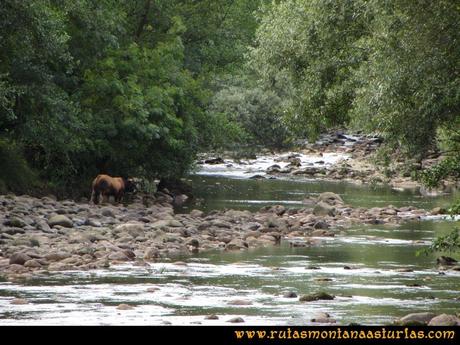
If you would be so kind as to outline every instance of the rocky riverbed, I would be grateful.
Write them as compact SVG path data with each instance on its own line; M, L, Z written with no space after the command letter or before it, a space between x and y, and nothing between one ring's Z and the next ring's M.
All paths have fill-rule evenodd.
M339 180L352 183L376 185L381 184L386 184L398 190L411 189L422 189L425 194L439 193L443 189L450 189L457 186L457 181L446 179L443 183L443 187L437 191L426 191L419 182L412 178L412 172L431 167L443 158L435 153L422 161L408 160L398 157L389 157L391 162L389 166L382 166L376 159L376 154L383 140L379 137L367 135L350 135L339 131L321 135L317 142L299 141L296 150L287 152L264 152L247 159L233 159L231 154L218 155L214 154L202 154L198 161L198 174L207 175L217 175L240 178L268 178L317 179L335 181Z
M412 207L354 208L347 206L336 193L322 193L318 198L304 200L305 207L300 209L288 209L281 205L265 207L258 212L232 210L212 211L206 214L198 210L194 210L187 214L175 214L169 196L158 193L156 199L138 200L128 205L95 205L68 200L58 201L51 197L35 198L28 196L0 195L0 274L10 280L27 278L34 274L67 270L88 270L108 267L115 264L130 261L138 265L149 265L149 262L207 250L244 250L255 247L276 245L285 240L293 246L304 246L319 245L322 237L332 238L345 228L357 224L395 224L428 216L439 211L430 212Z

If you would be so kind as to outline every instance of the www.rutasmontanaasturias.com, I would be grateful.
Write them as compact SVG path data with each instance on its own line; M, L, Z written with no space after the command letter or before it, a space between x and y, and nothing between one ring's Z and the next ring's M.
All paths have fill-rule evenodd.
M284 330L235 330L234 333L236 339L312 339L415 339L455 339L456 330L429 330L411 329L406 327L402 329L388 329L384 328L372 330L359 330L343 329L339 327L329 330L299 330L288 328Z

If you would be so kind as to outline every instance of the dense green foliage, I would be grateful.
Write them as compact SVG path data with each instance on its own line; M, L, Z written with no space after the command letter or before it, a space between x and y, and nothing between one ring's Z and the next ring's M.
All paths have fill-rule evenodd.
M314 136L329 127L347 123L349 119L349 111L353 100L355 85L353 74L367 54L359 45L360 39L368 33L366 25L369 25L368 10L363 1L333 1L313 0L309 1L289 0L264 9L261 14L261 24L257 32L256 46L251 52L251 64L264 82L276 90L289 90L290 106L286 108L286 117L297 134Z
M439 129L451 126L458 116L460 100L460 80L458 70L460 55L458 44L460 28L460 9L457 1L399 0L386 1L364 0L333 1L329 0L286 0L266 8L261 14L261 22L256 35L256 46L251 53L251 64L268 85L276 85L278 75L283 74L292 85L291 106L286 110L290 125L301 134L315 134L331 126L353 124L358 128L376 132L384 136L388 145L401 148L411 154L422 153L433 147Z
M230 123L238 124L241 130L235 133L239 136L238 141L250 144L258 144L272 148L281 148L287 144L289 139L289 132L280 115L286 106L279 94L270 89L259 86L250 79L241 77L232 82L227 81L224 88L217 92L214 96L209 110L211 114L221 114L223 118L230 120Z
M0 157L2 157L2 169L0 183L0 193L6 193L11 190L23 193L27 192L31 187L35 188L38 187L37 183L37 179L33 171L29 167L14 143L0 140Z
M7 190L25 191L11 182L11 177L25 173L21 167L39 172L37 177L55 191L69 192L87 188L92 178L102 172L117 175L132 175L149 178L181 175L189 169L199 147L217 146L227 135L221 132L222 125L241 131L239 126L218 114L208 113L207 108L216 90L212 84L215 77L232 73L243 61L245 52L254 34L256 22L252 12L258 7L258 1L168 1L138 0L134 1L96 0L5 0L0 7L0 137L2 141L0 179ZM6 143L15 149L5 150Z
M369 52L368 61L361 66L357 76L361 85L357 91L354 111L362 123L367 123L369 128L383 133L387 140L391 143L407 149L409 154L422 153L433 147L438 129L444 126L450 126L459 114L460 106L460 78L458 71L460 52L458 45L460 22L460 8L458 2L449 0L434 1L416 0L386 2L375 1L375 18L372 25L372 35L366 42Z
M445 235L436 237L428 248L418 252L419 255L421 253L428 254L435 252L460 252L460 230L456 225L450 232ZM448 209L450 215L452 219L456 216L460 214L460 199Z
M263 146L281 148L299 137L314 136L330 127L350 126L382 135L391 149L397 148L417 159L433 148L450 152L450 159L424 177L429 182L458 171L460 132L459 110L460 98L459 61L460 4L453 0L430 1L426 0L289 0L281 1L259 0L33 0L3 0L0 9L0 139L3 147L11 145L11 151L0 150L0 160L21 162L2 165L0 178L7 187L15 166L38 172L36 178L64 191L85 186L96 173L150 177L179 177L189 169L198 150Z
M460 232L458 228L455 228L448 234L444 236L440 236L435 239L429 248L429 252L456 252L460 251Z

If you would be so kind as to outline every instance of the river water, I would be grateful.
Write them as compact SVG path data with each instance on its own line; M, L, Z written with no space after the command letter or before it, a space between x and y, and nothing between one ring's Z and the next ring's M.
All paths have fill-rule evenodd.
M38 277L23 284L0 282L0 325L16 324L122 325L126 324L147 325L173 324L178 325L229 325L228 320L234 317L243 317L245 324L266 325L309 325L316 312L326 312L342 326L353 322L364 324L389 324L396 318L411 312L430 311L437 313L454 313L460 308L460 271L440 271L436 265L436 255L417 255L435 236L448 232L455 224L451 221L434 219L394 226L358 226L345 230L333 238L322 238L320 245L293 249L286 242L277 247L253 249L242 252L209 252L152 264L148 267L139 267L128 264L111 267L110 269L85 272L69 271ZM256 210L265 205L282 204L291 207L302 207L303 198L328 191L340 194L346 203L356 206L370 207L387 205L412 206L429 209L435 206L447 206L455 196L424 197L415 191L396 191L385 187L374 188L347 183L304 180L250 179L239 176L227 176L207 170L205 174L191 175L190 180L194 187L196 200L177 212L186 212L193 208L205 210L228 208ZM287 292L294 292L299 295L323 291L336 296L334 300L307 302L299 302L297 298L282 297ZM11 304L12 298L26 298L30 303L22 305ZM115 307L122 303L133 305L133 310L120 310ZM214 313L219 319L205 319ZM186 263L175 263L176 259Z

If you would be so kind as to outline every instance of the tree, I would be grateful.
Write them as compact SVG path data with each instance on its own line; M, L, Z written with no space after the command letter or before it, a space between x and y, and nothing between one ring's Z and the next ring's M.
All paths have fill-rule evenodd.
M460 108L460 83L458 66L460 61L460 53L458 46L460 27L460 8L457 1L445 0L435 2L423 0L413 1L396 0L387 2L373 1L369 2L376 15L371 27L372 34L365 42L365 46L369 51L369 60L361 65L356 77L360 84L353 108L354 117L359 125L381 133L390 145L404 149L409 155L422 154L435 146L438 130L443 127L451 127L456 121Z
M352 74L366 58L366 52L360 45L360 40L368 33L367 28L371 15L364 1L358 1L288 0L265 7L261 14L261 23L256 32L256 46L251 52L251 65L268 85L275 87L280 74L287 77L292 86L291 105L287 112L287 120L298 135L308 134L313 137L328 127L347 124L349 117L349 113L354 99L355 81Z

